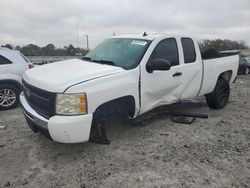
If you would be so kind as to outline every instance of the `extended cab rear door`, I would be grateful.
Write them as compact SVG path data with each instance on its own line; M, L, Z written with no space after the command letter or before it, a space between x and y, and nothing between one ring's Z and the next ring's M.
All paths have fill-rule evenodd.
M180 40L181 50L181 54L180 58L182 63L179 68L182 73L181 81L182 83L182 87L180 95L180 99L186 99L190 98L195 97L197 96L201 87L203 74L203 69L201 60L201 56L198 44L197 42L193 41L193 39L186 37L182 37L178 40Z

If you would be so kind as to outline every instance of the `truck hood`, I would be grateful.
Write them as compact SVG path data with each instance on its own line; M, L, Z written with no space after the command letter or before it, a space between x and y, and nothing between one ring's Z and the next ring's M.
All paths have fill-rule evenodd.
M89 81L95 79L119 73L125 71L125 70L119 67L108 65L89 62L78 59L71 59L73 60L68 60L35 67L24 72L23 78L26 82L34 86L47 91L61 93L65 91L69 87L76 84Z

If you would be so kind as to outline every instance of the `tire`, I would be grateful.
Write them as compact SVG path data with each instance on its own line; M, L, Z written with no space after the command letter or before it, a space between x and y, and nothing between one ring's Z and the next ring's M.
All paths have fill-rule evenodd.
M16 87L12 85L6 84L1 84L0 87L0 109L3 110L7 110L15 108L19 103L19 98L20 90Z
M94 114L91 128L90 137L89 141L92 142L100 144L109 145L110 143L110 142L106 135L106 126L108 122L109 121L106 112L102 110L97 110Z
M246 75L250 73L250 70L248 66L245 70L244 74Z
M228 101L230 94L230 86L228 81L224 79L219 79L217 82L217 83L213 92L209 94L206 95L206 101L209 108L216 109L220 109L225 107Z

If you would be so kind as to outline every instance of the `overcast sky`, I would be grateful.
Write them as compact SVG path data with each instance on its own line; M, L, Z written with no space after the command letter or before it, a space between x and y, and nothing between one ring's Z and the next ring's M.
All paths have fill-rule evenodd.
M156 32L165 33L180 33L192 35L199 39L227 38L233 40L245 40L250 46L250 0L150 0L60 0L1 0L0 23L0 44L10 43L14 45L26 45L31 43L39 45L45 45L49 43L53 43L58 47L62 47L69 44L77 45L77 34L76 29L78 24L79 42L80 47L86 47L86 38L84 35L89 34L90 46L92 48L105 38L112 35L113 31L117 34L141 34L145 31L152 33Z

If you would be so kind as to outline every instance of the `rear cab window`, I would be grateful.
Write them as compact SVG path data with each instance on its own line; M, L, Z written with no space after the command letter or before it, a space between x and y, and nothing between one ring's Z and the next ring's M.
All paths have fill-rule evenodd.
M187 63L192 63L196 62L196 53L194 43L192 39L190 38L181 38L181 40L184 56L184 62Z
M12 64L12 62L6 58L1 55L0 56L0 65Z

